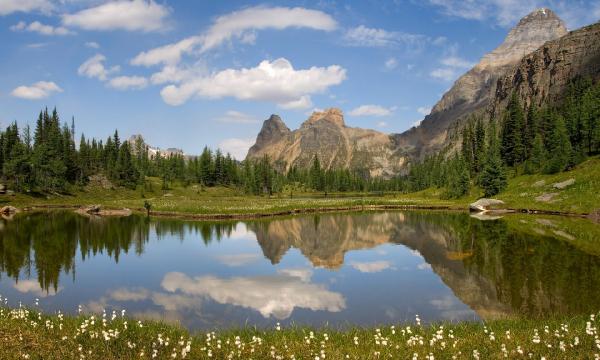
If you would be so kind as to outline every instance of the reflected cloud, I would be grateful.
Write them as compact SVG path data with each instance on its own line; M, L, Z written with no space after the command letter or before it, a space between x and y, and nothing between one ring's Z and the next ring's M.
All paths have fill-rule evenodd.
M422 270L426 270L431 269L431 265L427 263L423 262L424 263L421 263L417 265L417 269Z
M345 308L345 299L341 294L327 290L324 286L307 282L297 275L292 276L283 274L273 276L239 277L224 279L213 276L191 277L179 272L172 272L165 275L161 284L164 289L173 293L179 291L187 295L196 296L206 296L219 303L235 305L253 309L259 312L263 317L267 318L272 316L281 320L288 318L296 307L309 309L314 311L325 310L332 312L339 312Z
M289 269L284 269L278 270L279 275L280 274L287 275L293 277L295 277L305 282L307 282L311 279L313 272L310 268L287 268Z
M366 273L373 273L380 272L387 269L392 269L392 264L388 261L382 261L360 262L353 262L349 263L353 268L361 272Z
M237 267L247 265L256 262L261 259L261 255L254 253L242 253L238 254L222 255L216 257L218 261L228 266L233 267Z
M146 299L150 296L150 292L143 288L133 288L135 289L120 288L109 293L109 297L114 300L119 301L141 301Z
M462 303L456 298L452 296L445 296L439 299L434 299L429 302L435 308L440 311L440 317L444 319L452 321L463 320L468 317L474 315L470 309L465 309Z
M54 296L60 292L63 288L59 286L56 290L52 288L45 290L41 287L38 281L30 280L22 280L17 283L13 284L13 288L22 293L30 293L38 297L43 298L49 296Z

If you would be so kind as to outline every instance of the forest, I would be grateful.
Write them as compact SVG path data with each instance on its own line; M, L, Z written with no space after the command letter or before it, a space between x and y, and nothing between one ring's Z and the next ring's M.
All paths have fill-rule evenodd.
M444 196L448 198L458 198L468 193L472 186L479 186L487 197L495 195L505 189L508 177L522 174L553 173L568 170L588 157L600 154L600 83L595 84L589 79L578 78L571 83L562 102L557 106L538 107L534 105L525 107L514 93L501 118L487 121L480 117L472 116L461 129L456 144L411 165L409 172L389 179L369 176L368 170L352 169L323 169L317 156L308 169L292 167L285 173L278 171L267 157L254 161L238 161L218 150L214 151L206 147L199 156L169 155L157 154L150 156L148 147L140 137L133 142L120 140L118 130L104 140L88 139L82 134L77 145L75 138L75 122L72 118L70 124L62 122L56 109L50 112L46 108L39 113L33 133L29 126L20 129L16 121L0 133L0 166L2 179L13 191L35 193L69 192L76 186L85 186L91 175L102 174L119 186L141 189L142 195L149 185L145 177L160 177L163 189L167 189L175 184L234 187L254 195L314 191L326 193L337 192L373 192L392 191L413 192L433 187L445 189Z

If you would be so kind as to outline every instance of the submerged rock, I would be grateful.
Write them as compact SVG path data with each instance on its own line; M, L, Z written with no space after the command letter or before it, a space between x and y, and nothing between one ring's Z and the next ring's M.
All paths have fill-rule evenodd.
M475 212L482 212L486 211L491 210L491 207L499 206L500 205L504 205L504 202L502 200L494 199L482 198L473 203L472 202L469 206L469 210Z

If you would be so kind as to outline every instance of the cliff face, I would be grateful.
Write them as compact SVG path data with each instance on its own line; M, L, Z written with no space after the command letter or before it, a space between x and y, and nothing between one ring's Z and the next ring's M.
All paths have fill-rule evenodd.
M516 66L512 67L510 71L498 80L494 95L489 108L490 115L497 115L505 109L512 93L517 93L524 104L528 106L533 103L538 106L555 103L561 101L570 81L577 77L588 77L596 81L600 80L600 22L572 32L556 40L548 42L538 49L522 58Z
M524 17L509 33L503 43L490 53L484 56L479 63L457 80L452 87L432 109L431 114L425 117L420 126L411 129L404 133L396 135L396 139L401 149L408 155L419 158L434 151L438 150L448 143L448 136L455 124L462 118L476 112L485 110L494 94L497 81L505 75L527 54L535 50L548 41L559 38L567 33L567 29L555 13L548 9L539 9Z
M296 130L290 131L280 118L274 115L265 121L255 143L248 152L248 159L258 159L267 154L281 170L288 170L291 166L309 167L316 155L324 168L341 168L368 169L372 176L388 176L398 172L404 164L405 158L395 153L395 146L393 140L389 135L376 131L349 127L345 125L342 110L332 108L321 112L315 112Z

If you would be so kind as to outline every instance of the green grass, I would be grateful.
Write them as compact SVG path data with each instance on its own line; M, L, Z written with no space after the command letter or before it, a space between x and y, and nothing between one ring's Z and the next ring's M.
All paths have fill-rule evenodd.
M342 330L324 328L316 329L301 327L279 328L274 324L272 329L243 328L216 332L192 334L178 326L146 321L141 322L116 314L82 316L45 315L33 309L10 309L3 307L0 312L0 359L129 359L152 358L153 353L158 359L184 358L193 359L269 359L379 359L396 358L440 359L499 359L503 358L592 359L600 353L600 341L597 329L599 322L597 316L580 316L562 319L534 320L499 320L483 324L474 322L437 324L421 326L415 323L377 328L358 328Z
M97 185L74 189L68 194L57 194L32 196L27 194L4 195L0 197L0 206L9 204L19 208L35 206L50 206L54 205L77 206L93 204L100 204L109 208L127 208L141 210L146 199L152 204L152 210L156 212L176 213L201 216L218 215L247 215L251 214L266 215L294 211L352 209L375 207L445 207L455 209L466 209L470 203L483 195L482 191L474 186L468 195L459 199L443 199L444 189L431 188L418 192L406 194L401 193L371 194L352 193L330 194L325 198L322 193L308 193L294 194L293 199L286 194L277 194L271 197L247 195L237 189L220 187L202 188L198 185L186 186L177 183L170 190L161 190L159 178L148 178L152 191L146 191L143 198L141 189L134 190L121 188L107 190ZM516 177L509 180L508 188L496 197L505 201L508 207L518 209L568 212L578 214L590 213L600 208L600 157L593 157L570 171L552 175L525 175ZM575 179L575 184L561 190L552 188L552 184L571 179ZM536 200L541 194L556 193L555 197L547 202Z

